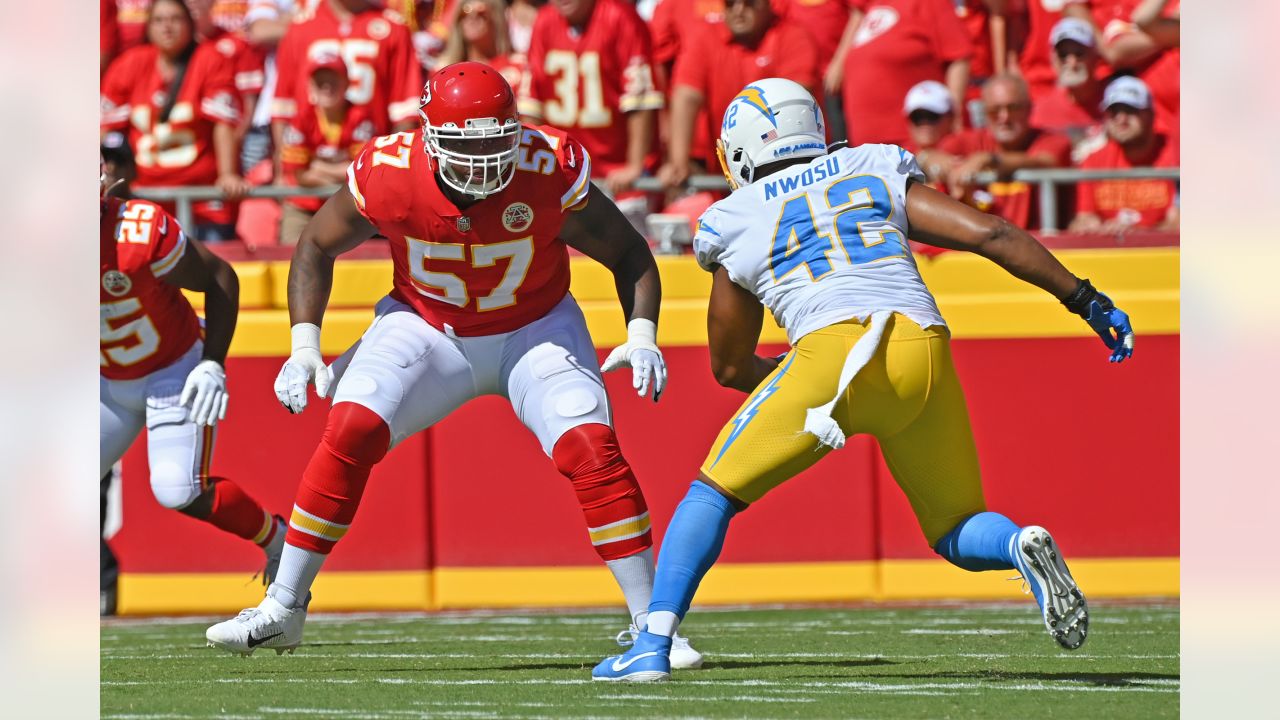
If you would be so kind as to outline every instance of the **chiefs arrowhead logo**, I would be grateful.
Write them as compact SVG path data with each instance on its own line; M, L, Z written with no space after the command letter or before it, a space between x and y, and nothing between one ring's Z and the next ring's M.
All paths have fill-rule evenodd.
M120 297L127 294L131 290L132 284L128 276L118 270L113 270L106 271L102 278L102 288L109 294L116 297Z
M525 232L532 224L534 217L533 208L522 202L514 202L503 211L502 220L504 228L513 233Z

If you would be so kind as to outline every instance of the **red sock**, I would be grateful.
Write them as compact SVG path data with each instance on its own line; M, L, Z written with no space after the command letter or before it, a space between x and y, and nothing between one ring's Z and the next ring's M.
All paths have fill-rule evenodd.
M209 480L213 494L211 509L205 520L220 529L263 546L270 542L273 538L276 528L273 516L263 508L234 482L224 478L213 477Z
M322 439L305 470L298 489L286 539L288 544L327 555L350 527L372 467L384 457L389 447L390 431L386 423L370 409L352 402L344 402L332 406Z
M591 542L602 558L607 561L629 556L652 546L652 539L647 505L633 472L621 453L613 429L603 424L585 424L572 428L563 434L554 447L552 456L560 472L569 478L577 495L585 517Z

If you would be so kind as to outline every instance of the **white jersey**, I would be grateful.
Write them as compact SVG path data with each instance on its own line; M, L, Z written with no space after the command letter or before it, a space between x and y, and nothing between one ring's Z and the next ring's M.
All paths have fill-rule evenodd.
M852 318L864 320L876 311L900 312L922 327L945 325L932 295L923 282L908 245L908 222L905 208L906 180L925 180L912 154L895 145L868 145L840 149L746 185L713 205L701 216L693 245L698 262L707 271L723 265L732 281L753 293L770 310L792 344L810 332Z

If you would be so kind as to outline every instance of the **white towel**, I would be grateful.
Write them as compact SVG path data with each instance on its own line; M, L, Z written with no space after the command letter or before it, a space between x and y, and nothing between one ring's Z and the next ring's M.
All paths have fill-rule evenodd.
M847 439L831 415L835 405L855 376L872 359L880 344L888 321L893 313L889 311L879 311L871 314L871 321L867 331L853 346L846 357L840 376L835 396L823 406L807 409L804 430L816 436L820 443L834 449L842 449Z

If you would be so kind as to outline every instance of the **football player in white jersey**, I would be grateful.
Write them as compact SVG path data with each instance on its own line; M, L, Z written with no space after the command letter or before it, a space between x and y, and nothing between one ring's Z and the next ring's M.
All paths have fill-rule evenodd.
M605 659L592 672L596 680L657 681L669 679L668 648L702 578L718 557L731 517L845 443L847 435L866 433L876 436L892 474L909 499L930 546L946 560L969 571L1016 569L1031 587L1049 634L1066 650L1081 647L1088 632L1087 605L1050 533L1038 526L1021 526L986 508L966 403L951 360L948 329L914 262L906 239L983 255L1015 276L1052 294L1099 333L1115 363L1132 355L1134 338L1128 317L1086 280L1078 279L1028 233L929 188L912 154L894 145L866 145L827 152L820 108L802 85L774 77L748 85L726 109L719 142L722 166L735 191L703 214L693 243L699 264L714 275L708 322L712 367L719 383L751 394L722 430L670 524L662 546L647 626L627 653ZM765 306L787 332L792 349L779 360L755 355Z

